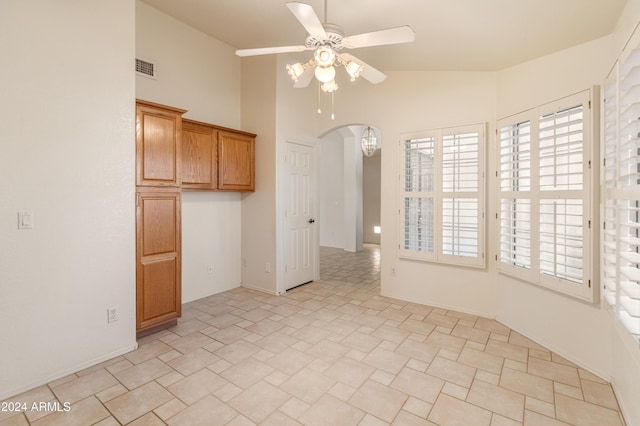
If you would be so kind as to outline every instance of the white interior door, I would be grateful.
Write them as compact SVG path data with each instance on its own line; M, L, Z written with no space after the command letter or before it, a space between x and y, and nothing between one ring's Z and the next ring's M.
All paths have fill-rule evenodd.
M285 201L284 217L285 227L285 290L314 280L318 266L317 251L317 237L315 217L315 202L316 198L314 180L314 147L288 142L286 145L284 197Z

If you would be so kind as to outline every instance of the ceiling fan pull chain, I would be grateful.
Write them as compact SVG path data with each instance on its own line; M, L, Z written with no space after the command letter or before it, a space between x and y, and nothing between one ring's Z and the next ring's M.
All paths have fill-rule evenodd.
M333 120L335 119L334 110L334 101L335 91L331 92L331 94L332 99L331 100L331 112L332 110L331 116L331 120Z
M318 106L317 113L320 114L322 113L321 108L321 83L318 83Z

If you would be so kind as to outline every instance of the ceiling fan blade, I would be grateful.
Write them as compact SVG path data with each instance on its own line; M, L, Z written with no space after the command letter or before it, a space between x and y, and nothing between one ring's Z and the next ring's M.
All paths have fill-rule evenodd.
M274 47L260 48L246 49L236 50L235 55L243 57L248 56L252 56L270 54L282 53L297 52L302 52L308 49L304 46L298 45L300 46L288 46Z
M363 70L361 71L360 76L361 76L373 84L377 84L383 82L387 77L385 74L369 65L361 60L347 53L344 53L340 55L342 59L347 62L352 61L358 64L363 66Z
M343 38L342 42L342 46L350 49L363 47L385 45L412 42L415 40L415 34L409 26L403 26L399 27L351 36Z
M307 4L296 2L288 2L287 6L305 28L310 36L326 37L326 32L320 20L312 7Z

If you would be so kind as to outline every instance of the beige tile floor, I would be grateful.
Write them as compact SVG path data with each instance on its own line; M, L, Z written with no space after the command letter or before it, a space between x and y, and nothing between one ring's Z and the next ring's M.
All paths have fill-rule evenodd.
M292 290L279 297L239 288L186 304L178 326L141 339L138 350L17 396L11 401L52 401L71 403L71 412L0 414L0 425L224 425L463 425L587 425L610 426L623 424L610 384L493 320L379 296L379 248L369 245L362 253L322 248L321 280Z

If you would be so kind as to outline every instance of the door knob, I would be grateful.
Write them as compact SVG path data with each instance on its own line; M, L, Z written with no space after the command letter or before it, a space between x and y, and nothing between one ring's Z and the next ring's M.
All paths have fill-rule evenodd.
M315 221L314 219L310 219L309 218L308 223L312 224L316 222Z

